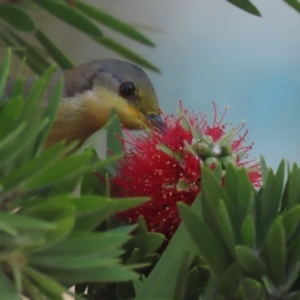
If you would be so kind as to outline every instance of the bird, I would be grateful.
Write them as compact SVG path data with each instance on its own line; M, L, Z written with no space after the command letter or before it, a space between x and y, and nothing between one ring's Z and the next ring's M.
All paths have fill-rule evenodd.
M51 93L61 77L63 77L64 83L62 97L58 109L57 115L52 128L46 141L46 148L62 140L68 143L76 140L82 143L94 133L105 125L109 119L112 109L116 111L123 126L128 129L144 129L152 126L160 127L163 123L161 118L158 100L153 86L149 78L141 68L135 65L125 61L114 59L103 59L89 62L69 70L61 71L56 72L51 79L49 86L42 100L42 107L46 107L50 98ZM8 98L13 88L14 80L10 80L5 87L4 98ZM27 80L25 84L24 94L27 95L34 80Z

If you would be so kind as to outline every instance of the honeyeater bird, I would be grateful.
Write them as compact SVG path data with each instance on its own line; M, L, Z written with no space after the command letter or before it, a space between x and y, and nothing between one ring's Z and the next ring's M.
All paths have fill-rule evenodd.
M115 109L119 116L121 122L127 129L139 129L148 127L152 125L157 126L162 125L157 97L155 91L149 78L141 68L127 62L114 59L106 59L89 62L70 70L57 72L53 76L41 104L46 107L52 90L60 78L64 77L64 82L63 95L58 110L57 116L45 146L49 146L61 140L68 142L76 140L83 142L96 131L105 125L108 120L112 109ZM13 87L13 79L7 83L4 95L8 99ZM27 80L25 87L25 97L29 90L33 80Z

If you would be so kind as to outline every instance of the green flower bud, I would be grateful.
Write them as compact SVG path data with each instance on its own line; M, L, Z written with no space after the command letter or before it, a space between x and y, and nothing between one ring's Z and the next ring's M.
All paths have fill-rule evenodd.
M211 169L214 170L217 166L220 163L218 159L214 157L209 157L211 158L207 158L204 163L207 166Z

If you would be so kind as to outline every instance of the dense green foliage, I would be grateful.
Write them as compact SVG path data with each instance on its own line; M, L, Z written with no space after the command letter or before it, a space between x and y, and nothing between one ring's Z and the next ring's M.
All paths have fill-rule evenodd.
M287 167L285 162L281 162L276 172L267 168L262 159L263 187L259 190L254 189L245 171L229 165L226 171L225 186L220 185L220 173L218 169L213 172L203 167L202 174L202 192L190 208L180 203L178 207L183 222L162 254L160 247L165 238L160 234L149 232L142 217L136 225L128 226L115 217L115 213L146 202L144 198L116 199L110 198L109 179L113 175L122 151L120 141L114 138L114 133L123 135L117 117L113 114L107 128L107 145L115 155L101 160L94 148L94 140L98 137L98 133L82 146L59 143L47 149L43 146L54 121L62 90L62 80L55 88L48 106L41 111L41 98L54 71L47 58L20 36L18 31L24 31L34 36L62 69L73 67L72 62L36 25L27 11L30 7L17 6L9 3L0 3L0 38L6 46L21 50L13 52L21 58L27 57L26 63L38 74L43 75L35 82L25 102L22 94L24 80L18 77L11 98L0 107L0 300L14 300L24 296L32 300L51 299L63 299L63 295L73 285L79 299L192 300L223 300L230 299L258 300L271 299L300 300L300 169L296 164ZM70 24L101 44L150 69L157 70L153 65L118 43L105 36L91 20L95 20L129 37L152 47L152 42L135 30L101 11L76 0L76 10L63 1L35 0L36 5ZM0 78L0 94L1 98L9 71L11 51L1 63ZM227 1L255 15L261 14L248 0ZM298 1L284 1L299 11ZM95 175L94 171L101 175L102 181Z
M114 173L122 148L120 141L114 137L114 133L122 134L119 122L114 113L107 127L107 145L116 156L101 160L92 146L97 134L81 147L59 143L47 149L43 149L43 144L54 120L62 89L62 81L57 85L48 106L41 112L40 101L53 71L51 67L33 86L26 100L22 96L23 79L18 78L12 96L0 109L0 291L2 300L20 299L20 294L32 299L63 299L61 295L74 284L76 293L82 297L95 300L100 299L183 299L187 300L234 299L299 299L300 295L300 184L300 170L296 164L290 167L285 181L285 163L281 163L276 173L268 169L262 159L263 187L258 191L253 188L245 170L229 165L226 170L225 187L220 184L221 168L212 172L202 167L202 191L192 206L178 205L183 222L160 257L163 238L162 234L148 232L142 217L135 226L128 226L119 221L113 214L148 201L144 198L112 199L109 195L109 179ZM0 95L2 95L9 68L10 54L9 51L0 71ZM94 173L95 169L103 177L101 181Z

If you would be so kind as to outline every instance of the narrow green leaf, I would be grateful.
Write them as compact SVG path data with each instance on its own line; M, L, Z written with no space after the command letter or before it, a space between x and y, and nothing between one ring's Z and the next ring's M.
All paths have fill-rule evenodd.
M241 271L240 269L241 269L238 262L236 262L230 266L224 273L220 280L220 290L223 295L226 296L226 299L231 299L235 291L236 287L236 283L240 275Z
M140 287L136 291L136 296L135 300L145 300L158 299L156 300L178 299L179 296L182 296L182 291L177 290L183 288L182 284L184 284L183 279L181 276L183 272L186 273L187 267L191 264L187 254L188 250L184 251L182 248L182 251L178 251L179 253L177 262L173 266L169 266L170 269L172 269L172 273L166 278L166 272L162 272L157 279L159 282L159 284L162 279L166 282L168 279L168 284L163 288L159 285L154 286L151 290L146 291L147 281ZM182 282L179 285L178 282Z
M105 255L101 255L101 251L99 255L83 257L75 256L71 253L67 256L61 255L52 256L46 255L37 255L29 257L28 262L31 265L38 268L43 268L43 267L51 269L64 270L72 270L72 269L76 270L80 269L84 273L85 269L96 268L105 266L114 265L120 262L120 259L117 257L123 252L120 250L115 250Z
M60 79L58 83L54 86L53 91L49 99L48 104L44 111L43 115L43 119L48 119L49 121L46 126L42 133L40 135L36 142L36 150L37 150L44 146L44 144L46 141L50 132L55 121L58 108L61 101L63 89L63 79Z
M92 198L87 196L84 196L79 198L72 201L76 208L76 222L72 232L78 232L89 231L95 228L105 220L113 210L113 205L112 201L100 201L101 197L96 197L96 196Z
M236 251L238 260L243 268L244 268L246 272L247 272L256 278L259 279L266 275L266 270L259 258L254 252L254 251L244 246L236 246Z
M263 156L261 156L260 158L261 174L262 172L263 185L266 184L268 175L269 173L269 168L268 168L265 160Z
M291 289L297 279L299 275L300 267L300 262L298 261L295 263L297 264L293 264L288 271L286 275L286 280L285 285L287 290Z
M107 206L112 204L112 202L111 198L100 196L88 196L83 195L83 196L71 199L71 203L75 206L77 216L86 215L101 210Z
M39 247L38 251L56 243L68 235L72 229L74 225L75 221L74 210L73 206L72 206L67 203L61 203L61 205L57 205L50 203L42 204L30 210L29 215L40 219L48 221L55 225L55 230L48 232L44 235L46 240L42 248Z
M22 153L23 154L27 152L23 151L28 147L31 147L32 143L39 133L45 126L47 122L47 120L42 121L39 125L22 135L16 140L3 149L0 150L0 166L2 166L6 163L7 164L15 158L20 154Z
M209 228L218 242L221 247L223 248L226 255L231 256L234 260L235 254L234 245L235 245L231 223L224 203L222 200L214 201L210 202L206 197L205 192L202 197L203 201L202 202L202 218L207 227ZM215 187L211 185L212 189Z
M41 106L40 103L42 98L45 93L51 79L56 69L55 66L51 66L46 70L40 78L34 81L26 98L26 105L24 105L24 108L20 117L20 118L27 117L27 121L31 124L37 123L40 119Z
M213 234L209 227L197 217L195 213L187 206L179 202L178 207L182 220L199 251L199 254L203 256L206 262L215 276L220 277L227 268L229 264L228 259L216 238Z
M0 74L0 99L2 99L3 94L5 89L7 77L8 77L10 67L11 55L11 49L8 49L6 53L4 58L1 63ZM1 101L0 100L0 103L1 105Z
M65 153L63 150L63 144L59 143L49 148L40 154L41 155L34 158L25 163L19 168L9 174L8 176L4 177L1 183L7 191L21 184L26 184L26 181L30 179L32 176L36 176L42 172L49 166L63 156Z
M28 32L33 32L35 29L35 25L33 21L29 15L26 12L15 5L6 3L2 3L1 5L0 3L0 18L11 26L18 30Z
M13 228L26 230L30 230L45 231L52 230L56 228L57 227L53 224L23 215L0 212L0 219L2 223L4 223Z
M242 288L243 299L248 300L258 300L262 299L263 293L263 288L261 284L257 281L251 278L245 278L240 285L241 290Z
M120 121L118 115L115 110L112 110L109 118L110 120L107 130L106 145L110 155L122 155L123 153L123 147L121 139L123 138L123 134ZM119 166L117 161L113 163L110 165L115 169Z
M262 237L278 214L279 209L281 205L281 198L282 194L283 182L282 172L277 173L279 174L274 174L272 170L269 170L267 180L263 187L262 191L261 214L260 232ZM279 170L283 168L284 166L282 163L280 168L279 166Z
M239 201L237 185L239 178L238 173L238 169L232 164L228 164L226 168L225 181L224 185L223 187L227 195L229 195L228 199L229 201L230 202L226 203L227 208L235 235L235 237L239 237L240 220L239 217Z
M253 15L257 16L261 16L261 15L258 9L248 0L227 0L228 2L245 11Z
M300 12L300 4L298 0L284 0L285 3L286 1L286 3L297 11Z
M290 238L291 236L295 231L299 223L300 217L300 205L297 205L290 210L284 215L283 216L282 220L285 231L286 239Z
M23 270L24 274L26 275L33 281L38 285L50 292L51 294L62 295L65 291L66 293L66 289L51 278L41 273L34 269L24 265Z
M238 187L237 185L238 192L238 205L236 208L238 211L239 226L241 226L241 224L247 215L253 213L254 203L253 186L249 178L248 171L244 168L238 170Z
M58 243L47 249L43 250L42 255L49 255L53 256L58 255L62 256L63 255L68 256L71 252L73 256L82 256L84 257L88 255L100 255L105 254L110 252L116 248L119 247L129 239L128 230L132 231L134 229L132 226L124 227L127 231L120 233L113 231L108 231L104 233L98 233L94 232L88 233L74 233Z
M77 29L92 37L97 38L104 36L95 24L82 14L68 5L60 1L50 0L35 0L35 3L40 6L47 11L68 24Z
M131 239L124 245L124 249L125 249L130 253L136 248L140 249L140 253L142 257L151 254L160 247L164 240L164 236L162 234L156 233L146 232L148 233L142 233L135 236Z
M90 159L90 154L82 154L80 155L76 155L65 158L64 160L53 163L52 165L37 176L33 176L28 180L23 189L27 190L36 188L49 185L52 185L61 181L61 180L71 176L81 171L82 171L82 166L86 165Z
M82 270L59 270L43 268L44 272L53 277L57 280L61 282L75 284L73 283L96 282L119 282L134 280L138 278L138 274L130 270L120 266L106 266L102 267L98 267Z
M149 198L143 197L136 197L134 198L115 198L113 199L114 209L113 208L114 213L115 213L139 206L150 200Z
M241 235L243 244L251 249L254 249L256 244L255 239L255 226L253 218L251 215L248 215L245 219L242 225L241 231Z
M0 231L6 232L7 233L13 236L16 236L17 235L17 231L7 224L1 220L0 221Z
M23 276L23 280L24 292L31 300L39 300L44 299L42 298L46 296L44 294L39 287L37 287L36 283L31 280L26 276ZM54 299L57 300L63 300L61 299Z
M23 101L23 93L25 85L25 78L20 76L16 76L18 77L12 80L13 86L12 91L9 98L10 98L9 104L11 101L12 103L12 99L18 98L22 98L22 103ZM20 67L20 71L25 62L25 59L24 57L22 61L22 66ZM22 107L21 104L20 106Z
M289 270L293 268L300 260L300 237L296 237L291 243L288 247L287 252L287 257L286 255L287 263L287 269Z
M1 150L10 143L16 139L24 132L26 128L26 124L24 123L22 123L13 131L7 134L0 142L0 150Z
M100 10L93 6L91 6L80 1L76 1L76 8L93 19L122 34L130 38L148 46L155 46L154 43L142 34L136 30L131 26Z
M80 194L83 195L105 195L107 194L106 187L107 189L106 184L104 180L102 181L94 172L90 172L86 174L85 174L82 179L81 182L81 187Z
M19 292L17 293L21 293L22 289L22 276L20 263L18 258L16 257L9 261L9 264L12 270L12 274L16 289Z
M227 204L229 203L228 197L224 189L221 185L221 184L209 169L205 167L201 167L202 177L202 188L207 200L210 204L212 206L216 203L221 199Z
M297 165L297 164L294 163L291 170L289 171L288 178L285 188L283 196L282 207L283 205L282 209L287 208L285 209L290 209L299 204L300 202L300 183L299 185L300 179L300 170Z
M131 49L127 48L116 41L106 36L103 37L94 39L98 42L98 43L111 50L119 54L129 60L140 65L141 66L153 71L159 73L161 72L158 67L154 65L150 62L144 58L140 56L131 50Z
M44 71L43 72L50 67L50 63L42 56L41 56L39 52L35 50L35 47L30 45L27 41L16 34L11 30L7 28L6 30L10 36L14 38L14 39L18 44L18 45L23 47L25 48L24 53L27 58L33 61L34 61L42 66Z
M144 233L148 232L148 230L147 225L143 216L139 216L136 223L137 224L137 228L135 230L136 234Z
M189 264L191 264L197 252L196 248L194 244L190 238L186 229L183 224L181 224L172 238L167 248L165 249L164 253L157 263L155 267L151 272L149 276L145 279L141 285L135 284L136 290L136 299L150 299L157 299L161 298L166 299L174 299L174 294L176 278L178 278L178 272L180 271L180 267L179 262L181 262L183 258L183 251L178 251L178 249L186 249L188 252ZM195 204L198 200L197 198L192 206L192 209L195 210Z
M268 266L273 279L277 286L280 286L284 284L285 275L286 257L286 245L285 234L283 226L279 216L273 223L267 236L268 262Z
M34 57L30 56L28 52L26 47L21 51L14 51L13 54L15 54L19 59L23 60L26 55L26 63L31 70L37 74L41 75L45 70L46 68L39 64ZM4 30L3 29L0 33L0 38L7 47L11 47L13 49L15 48L24 47L15 41L9 34L4 32Z
M0 287L1 299L4 300L21 300L21 299L16 289L12 283L4 273L0 269Z
M39 29L35 31L35 36L36 38L48 53L58 65L61 69L65 70L66 69L70 69L74 68L74 65L68 57L68 56L63 53L58 46L51 41L44 32L43 32ZM78 3L75 4L78 5Z

